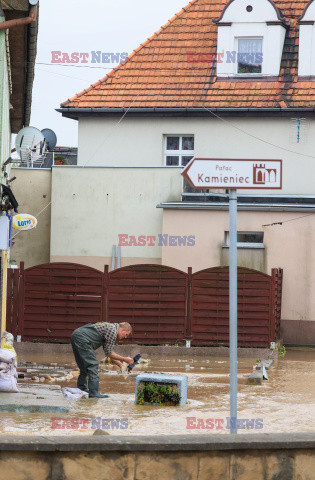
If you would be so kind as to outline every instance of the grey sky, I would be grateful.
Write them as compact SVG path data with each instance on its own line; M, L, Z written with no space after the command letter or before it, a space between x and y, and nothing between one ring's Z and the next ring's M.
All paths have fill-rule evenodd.
M61 103L106 75L118 63L102 64L103 68L81 68L82 65L93 67L91 60L86 64L79 63L79 68L74 66L61 66L51 64L52 56L51 51L71 52L89 52L93 51L112 52L125 52L129 54L170 19L177 12L189 2L184 0L161 0L157 1L139 0L67 0L40 0L40 14L37 62L33 94L31 125L40 129L51 128L56 132L58 139L58 145L69 146L77 146L77 121L62 118L55 110ZM37 63L46 63L50 65L41 65Z

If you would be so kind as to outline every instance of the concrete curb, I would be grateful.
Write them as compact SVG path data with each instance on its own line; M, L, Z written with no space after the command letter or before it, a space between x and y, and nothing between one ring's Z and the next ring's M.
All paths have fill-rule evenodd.
M265 434L219 435L214 434L206 435L158 436L154 437L150 436L89 436L58 436L54 437L36 436L12 436L2 437L0 441L0 451L27 451L60 452L93 451L97 452L102 451L134 452L155 451L163 452L198 451L258 450L305 449L315 449L315 433Z
M115 349L116 352L122 355L127 355L132 357L141 352L142 355L151 356L160 356L161 358L165 356L182 356L199 357L208 356L229 357L229 348L224 346L202 347L193 347L189 348L176 346L150 346L129 344L131 345L118 345ZM70 344L39 343L27 342L15 342L14 347L19 357L25 353L48 354L72 353L72 349ZM238 348L238 358L254 358L267 359L270 352L270 348ZM100 348L96 353L101 353L104 351Z

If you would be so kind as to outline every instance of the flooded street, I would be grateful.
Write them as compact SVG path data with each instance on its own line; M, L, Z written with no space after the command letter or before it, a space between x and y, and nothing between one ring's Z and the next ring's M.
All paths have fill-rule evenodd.
M136 367L133 374L126 377L119 373L118 368L101 363L100 384L100 392L110 394L108 399L88 399L65 401L70 409L70 413L8 413L0 412L0 433L8 435L92 435L98 426L112 435L157 435L209 433L224 434L229 433L226 420L229 415L229 359L213 357L166 357L162 359L152 357L149 364ZM260 386L246 386L247 377L252 371L256 358L240 358L238 364L238 418L243 420L244 427L238 433L297 432L308 432L315 431L315 351L310 349L291 349L268 370L269 380ZM70 378L69 372L74 371L73 358L71 354L56 355L52 357L24 354L19 360L28 369L25 380L19 380L19 388L21 392L31 389L30 397L42 398L40 392L51 395L51 406L62 398L61 387L76 387L76 378ZM134 404L136 373L146 371L188 375L188 404L182 407L138 406ZM246 424L254 428L246 429L245 419L254 421ZM24 364L35 361L37 365ZM118 419L128 419L120 423ZM45 381L39 381L46 375Z

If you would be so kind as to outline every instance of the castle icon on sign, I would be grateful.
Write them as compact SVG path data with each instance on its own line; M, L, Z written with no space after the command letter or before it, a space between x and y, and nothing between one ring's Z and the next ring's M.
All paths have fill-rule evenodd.
M276 168L272 169L265 168L265 164L260 164L259 166L258 164L253 166L253 184L260 185L262 185L276 183L277 177L277 170Z

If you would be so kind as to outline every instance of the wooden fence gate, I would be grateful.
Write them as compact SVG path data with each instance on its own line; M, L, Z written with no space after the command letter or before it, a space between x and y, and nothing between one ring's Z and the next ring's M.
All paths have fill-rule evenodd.
M8 270L7 328L16 338L19 334L23 340L33 340L49 342L68 342L73 330L82 325L99 321L119 322L128 321L133 325L134 331L128 343L155 345L164 344L185 344L185 340L190 340L192 346L205 345L229 345L229 267L210 268L193 274L190 267L187 273L170 267L158 265L132 265L109 272L106 265L104 272L82 265L67 263L53 263L36 266L25 270L22 262L20 269ZM280 330L282 283L283 273L282 269L273 269L270 276L258 271L238 267L238 346L267 346L278 338Z
M36 340L56 342L68 341L74 329L87 323L105 320L105 299L104 276L102 272L86 266L68 263L52 263L36 266L25 270L22 262L18 277L17 276L18 270L11 270L8 277L7 330L12 325L14 335L20 334L23 340ZM16 298L18 302L18 310L16 306Z
M186 273L172 268L158 265L134 265L112 271L108 274L107 295L107 318L109 322L127 321L133 325L133 336L128 342L144 344L180 343L186 337L187 321L187 307L188 277Z
M275 278L280 279L275 268L272 272L272 277L261 272L239 267L238 272L238 344L242 346L265 346L275 339L276 334L279 333L281 296L279 301L279 290L282 286L282 282L275 283ZM191 286L191 336L193 345L216 344L229 345L229 267L218 267L200 271L192 275ZM278 303L276 311L274 303Z

